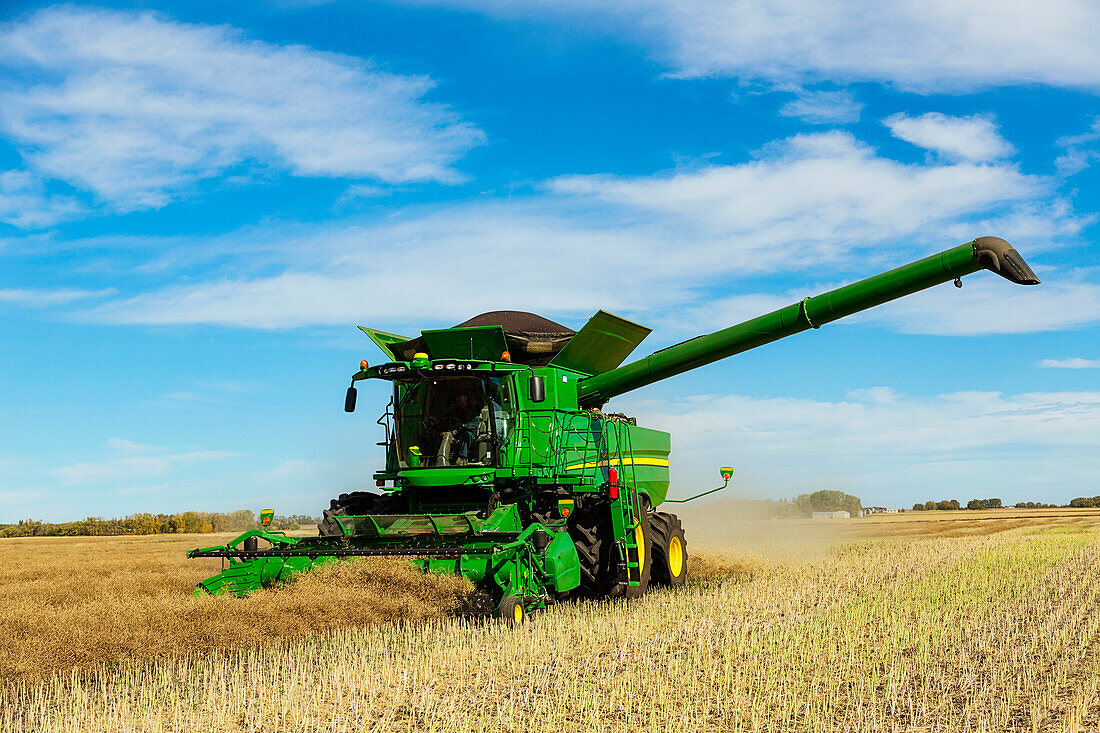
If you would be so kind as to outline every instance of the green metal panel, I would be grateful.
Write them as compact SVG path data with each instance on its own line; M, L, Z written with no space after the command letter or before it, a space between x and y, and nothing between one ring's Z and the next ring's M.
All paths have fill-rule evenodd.
M585 325L550 362L550 366L562 367L587 375L600 374L619 366L652 330L646 327L600 310Z
M392 344L409 341L409 337L406 337L362 326L357 327L366 334L388 357L392 361L397 361L402 358L390 348Z
M631 448L630 460L632 469L631 474L638 492L649 499L651 506L655 507L662 503L667 495L670 483L669 470L669 458L671 447L671 438L670 433L637 426L625 426L629 433L629 441Z
M474 327L430 330L421 332L427 345L429 354L432 359L478 359L501 361L501 356L508 349L503 328L499 326Z
M546 550L543 563L550 578L550 585L558 592L563 592L571 590L579 586L581 575L579 557L574 542L566 531L555 535Z
M464 485L483 485L490 486L495 473L494 469L481 466L465 467L429 468L406 469L401 472L402 477L407 481L409 485L429 487Z
M649 384L838 319L906 295L971 274L985 267L1017 283L1036 284L1038 280L1019 256L1005 241L990 237L983 238L800 302L734 326L681 343L611 371L582 380L579 387L579 403L583 406L598 405L615 396ZM1008 265L1022 266L1022 270L1010 271Z

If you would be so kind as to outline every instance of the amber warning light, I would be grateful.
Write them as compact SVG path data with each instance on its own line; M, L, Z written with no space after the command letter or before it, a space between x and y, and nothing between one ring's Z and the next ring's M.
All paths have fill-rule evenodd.
M360 363L360 367L361 371L365 371L368 367L368 361L364 359Z

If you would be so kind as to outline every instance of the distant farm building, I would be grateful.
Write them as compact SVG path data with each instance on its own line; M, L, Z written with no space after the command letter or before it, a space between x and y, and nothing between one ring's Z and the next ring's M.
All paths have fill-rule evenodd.
M838 511L824 512L826 511L818 512L816 511L812 513L812 519L831 519L850 518L851 514L847 511Z
M887 513L897 513L897 509L891 509L884 507L875 506L873 507L864 507L863 510L864 515L878 514Z

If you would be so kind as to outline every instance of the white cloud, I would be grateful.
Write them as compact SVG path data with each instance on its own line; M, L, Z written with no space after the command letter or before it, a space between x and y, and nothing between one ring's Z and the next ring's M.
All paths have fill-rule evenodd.
M855 99L854 93L846 90L834 91L812 91L800 90L795 98L783 105L779 111L781 115L798 118L810 124L844 124L858 121L863 105Z
M389 190L380 186L364 184L357 184L348 187L337 199L334 205L338 207L364 199L376 199L388 194Z
M385 182L431 181L454 182L461 178L451 165L484 136L443 105L424 101L434 82L425 77L393 74L360 59L294 45L278 45L250 40L233 28L179 23L153 13L136 14L58 5L0 29L0 60L8 78L0 97L0 129L15 142L33 172L88 191L115 212L157 207L191 193L200 181L227 176L249 178L266 168L302 176L365 178ZM40 214L21 225L50 223L50 217ZM0 217L6 210L0 181Z
M753 252L755 258L747 264L757 269L794 269L834 258L859 247L869 247L894 238L912 236L970 218L976 213L999 209L1008 203L1050 197L1049 182L1006 165L978 165L967 162L944 165L906 165L880 156L846 132L798 135L767 147L763 159L739 165L717 166L666 176L629 177L601 176L574 176L557 179L552 185L556 191L587 196L638 210L665 213L727 236L722 248Z
M1078 135L1065 137L1058 140L1058 144L1064 148L1065 152L1056 159L1055 163L1060 174L1066 176L1074 175L1088 168L1092 163L1100 158L1100 151L1095 150L1095 142L1100 139L1100 118L1094 120L1089 131Z
M76 485L114 483L123 483L164 476L182 467L233 457L236 453L225 451L195 450L180 452L171 452L163 447L144 444L120 438L110 438L106 444L113 457L93 462L84 462L60 466L46 472L64 485Z
M321 472L329 468L329 464L319 460L307 460L298 458L280 460L275 467L257 474L257 479L262 482L271 482L300 481L316 476Z
M661 262L684 273L691 268L656 238L629 225L622 231L601 231L520 208L468 205L404 222L366 227L347 225L319 229L306 238L283 243L292 262L281 275L248 279L227 279L190 286L178 286L104 304L79 316L101 322L143 324L209 323L264 328L281 328L317 324L377 323L398 318L410 323L436 323L467 318L474 313L508 307L547 313L559 311L564 302L571 311L593 311L602 306L629 309L647 306L649 296L630 286L631 275ZM651 253L652 259L619 267L619 257L626 248ZM668 300L684 293L683 288L671 288L662 296ZM313 265L298 261L295 252L309 252ZM319 251L306 246L306 242L321 242ZM492 283L492 287L478 287L473 283Z
M953 497L963 501L976 496L999 496L1007 500L1067 499L1084 491L1081 482L1093 481L1100 470L1100 392L1003 394L996 392L960 392L918 398L880 387L849 392L845 399L835 401L781 398L757 398L740 395L690 397L670 405L633 398L610 404L639 417L639 424L670 431L673 436L673 484L681 496L713 484L718 465L734 465L738 476L731 491L743 495L787 496L821 488L843 489L875 502Z
M1037 287L1010 286L1001 278L991 274L966 279L961 290L944 285L889 303L852 319L853 322L868 321L892 325L902 332L943 335L973 335L997 333L1023 333L1065 329L1097 323L1100 319L1100 284L1085 281L1077 272L1059 272L1052 275L1040 274L1046 280Z
M1079 357L1074 358L1056 359L1044 359L1039 363L1039 367L1046 368L1081 369L1100 369L1100 359L1087 359Z
M863 276L996 230L993 225L1008 223L1027 240L1018 243L1026 256L1057 235L1073 234L1082 224L1045 178L1023 174L1008 164L979 165L967 162L908 165L882 157L844 132L797 136L768 146L759 159L734 165L711 165L691 170L642 177L572 176L549 181L543 194L505 202L461 204L429 213L404 212L382 223L343 222L311 229L254 231L209 241L178 256L183 259L237 251L248 253L229 276L118 299L81 312L80 318L123 324L211 323L266 328L349 322L425 324L460 320L474 313L508 307L547 313L585 315L600 307L641 315L694 305L698 289L729 287L730 278L762 273L816 271L822 266Z
M106 441L107 447L113 451L125 454L137 454L153 452L160 452L165 450L163 447L154 445L141 443L122 438L112 437Z
M941 154L950 159L980 162L995 160L1011 156L1016 150L998 133L996 123L989 116L977 115L965 117L951 117L940 113L932 112L915 117L899 113L886 118L884 122L894 136L918 146Z
M853 0L643 0L633 3L579 0L517 4L500 0L437 0L438 4L459 5L501 15L532 15L541 19L555 16L570 23L579 15L584 22L618 30L641 43L685 77L730 76L787 83L822 81L878 81L918 92L965 91L1006 85L1037 84L1092 90L1100 89L1100 6L1089 0L1054 0L1042 3L1020 0L991 3L986 0L898 0L888 3Z
M47 193L46 185L41 179L24 171L9 170L0 172L0 221L23 229L46 227L75 217L85 212L85 207L78 201L70 197Z
M70 303L77 300L109 297L117 292L114 288L95 290L86 290L67 288L57 289L0 289L0 303L10 303L27 307L39 307L43 308Z

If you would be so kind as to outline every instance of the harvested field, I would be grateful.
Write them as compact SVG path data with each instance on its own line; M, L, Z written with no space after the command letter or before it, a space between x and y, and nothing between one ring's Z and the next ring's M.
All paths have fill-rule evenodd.
M240 599L180 599L202 570L180 559L188 540L109 538L88 541L128 564L126 572L95 587L115 589L98 599L101 617L134 613L133 627L156 618L156 608L192 607L194 628L212 627L210 653L187 654L197 635L191 625L161 624L155 659L114 665L117 649L103 638L104 666L42 679L12 673L0 696L0 724L5 730L322 731L374 730L857 731L902 730L938 731L1095 730L1100 723L1100 513L1023 510L1028 516L960 512L820 523L784 522L737 523L733 534L687 520L689 543L708 549L693 583L681 589L655 591L635 602L564 603L536 616L526 628L511 630L445 613L463 591L445 579L412 578L411 600L393 596L406 581L398 566L357 570L354 575ZM23 590L17 612L4 609L3 627L22 629L25 646L80 617L62 613L78 597L88 611L98 602L93 595L80 596L76 579L44 605L53 621L36 625L33 598L49 589L84 550L84 540L55 540L50 559L36 559L38 591ZM14 575L10 559L0 577L0 587L9 599L35 574ZM147 591L130 604L118 605L126 585L176 588L170 592ZM68 639L85 639L83 662L95 661L91 639L74 632ZM341 605L372 608L372 614L338 616ZM315 607L325 622L309 621ZM329 592L342 600L327 606Z
M0 607L0 626L6 643L0 648L0 680L40 676L59 670L86 669L96 664L170 657L183 653L263 644L329 630L397 620L413 621L442 616L460 604L473 588L461 577L425 576L399 560L378 558L328 567L302 576L282 588L243 599L228 597L193 597L194 584L217 571L217 562L185 559L185 550L233 539L214 535L155 536L135 537L26 538L0 540L0 589L5 600Z

